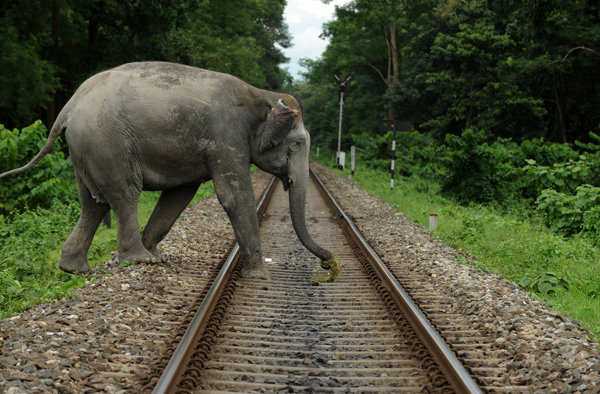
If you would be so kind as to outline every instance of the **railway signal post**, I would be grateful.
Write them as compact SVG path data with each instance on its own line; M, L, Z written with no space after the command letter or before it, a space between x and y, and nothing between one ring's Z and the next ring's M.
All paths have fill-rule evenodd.
M338 168L342 169L341 154L341 137L342 127L343 113L344 97L346 90L348 84L351 79L351 75L348 75L344 80L337 75L333 75L338 83L339 87L339 113L338 132L338 136L336 156L336 163Z

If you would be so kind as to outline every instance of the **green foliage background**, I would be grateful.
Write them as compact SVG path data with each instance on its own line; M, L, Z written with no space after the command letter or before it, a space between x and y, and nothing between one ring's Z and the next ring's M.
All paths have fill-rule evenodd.
M0 10L0 123L12 128L32 123L35 119L42 119L49 125L78 86L87 78L99 71L132 61L162 60L179 62L233 74L259 87L277 89L289 80L289 75L278 66L286 60L281 49L290 46L290 37L282 16L286 0L173 0L93 0L17 0L3 3Z
M331 41L320 59L304 60L307 69L303 81L297 83L296 90L304 100L307 121L317 142L334 148L337 117L337 95L334 74L352 74L353 78L346 99L345 134L385 132L389 130L388 111L393 110L397 119L411 123L416 130L429 133L441 141L448 134L460 135L464 129L484 130L487 136L520 140L537 137L559 142L587 141L590 131L600 131L600 73L600 3L590 0L561 1L481 0L354 0L336 9L336 19L325 24L323 35ZM386 33L393 25L397 44L396 58L399 70L395 81L390 75L390 53Z
M0 182L0 214L16 213L16 212L38 207L47 208L60 202L67 203L78 199L74 183L71 163L65 159L64 154L56 150L49 154L35 167L25 175L3 178ZM22 129L7 130L0 123L0 173L18 167L26 163L45 145L47 137L46 127L39 120L31 125Z

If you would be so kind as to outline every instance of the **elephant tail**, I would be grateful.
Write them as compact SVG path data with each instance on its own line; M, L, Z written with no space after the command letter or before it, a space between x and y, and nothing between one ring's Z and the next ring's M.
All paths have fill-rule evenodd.
M54 123L48 137L46 145L25 165L21 167L13 169L3 173L0 173L0 178L18 174L27 171L36 165L40 161L48 154L53 151L53 145L57 138L63 133L66 128L65 124L66 120L63 111L62 111Z

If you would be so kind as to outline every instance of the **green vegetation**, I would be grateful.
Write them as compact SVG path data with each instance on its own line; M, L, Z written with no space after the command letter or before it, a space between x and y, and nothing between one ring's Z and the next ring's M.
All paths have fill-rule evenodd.
M395 190L390 190L388 172L359 166L354 179L368 192L383 199L417 223L427 227L429 213L436 213L439 217L439 225L433 234L449 245L474 257L474 260L464 259L464 264L473 264L481 269L497 273L505 278L518 284L556 309L582 322L592 333L596 339L600 339L600 255L600 248L589 239L580 235L568 239L549 230L537 217L530 218L486 205L475 204L463 205L440 194L440 187L434 182L413 176L399 178Z
M304 80L296 83L296 91L303 98L307 121L318 143L335 149L337 125L337 88L334 75L353 75L345 101L345 134L348 143L350 134L366 132L373 134L388 131L393 120L400 126L407 123L442 140L448 134L460 135L466 129L484 130L488 136L519 140L536 137L558 142L586 141L590 131L600 132L600 76L596 71L600 64L600 4L594 0L548 0L544 1L488 0L354 0L336 9L336 18L324 26L323 34L330 41L321 58L304 60L307 70Z
M62 107L82 82L95 73L127 62L157 60L178 62L233 74L261 88L277 89L289 80L289 74L278 66L287 60L280 49L290 47L290 37L283 19L285 0L230 0L226 1L202 0L147 1L131 0L106 0L92 1L70 0L51 1L33 0L15 0L4 3L0 11L0 122L10 127L20 127L41 118L50 125Z
M57 202L63 202L77 199L77 194L73 178L71 165L65 158L63 152L55 151L45 157L40 165L32 172L26 176L5 178L0 181L0 215L37 207L47 208ZM28 162L46 143L47 130L39 120L31 125L22 129L8 130L0 123L0 171L4 171L21 166Z

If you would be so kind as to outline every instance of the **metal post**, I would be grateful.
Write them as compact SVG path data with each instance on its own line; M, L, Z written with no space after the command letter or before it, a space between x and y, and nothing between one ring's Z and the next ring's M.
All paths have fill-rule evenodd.
M349 75L343 80L335 74L335 78L339 85L339 91L340 95L339 102L339 111L338 134L337 146L336 157L336 162L337 165L341 170L342 166L340 157L341 151L341 140L342 126L343 114L344 96L348 82L351 80L351 76Z
M394 185L395 179L395 172L396 150L396 140L397 132L396 128L395 123L393 120L392 123L393 136L392 147L391 157L390 170L390 188L394 190L395 183Z
M355 173L355 162L356 150L355 146L351 146L351 177L353 177Z
M341 136L342 126L343 112L344 96L344 92L340 90L339 109L339 116L338 129L337 150L337 163L338 167L341 167L340 159L341 145Z

